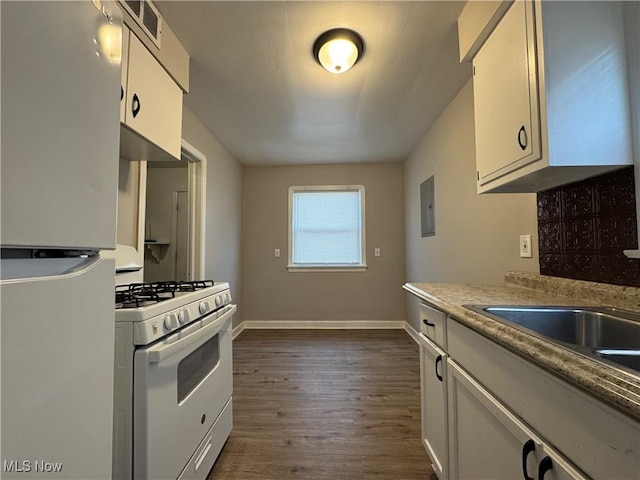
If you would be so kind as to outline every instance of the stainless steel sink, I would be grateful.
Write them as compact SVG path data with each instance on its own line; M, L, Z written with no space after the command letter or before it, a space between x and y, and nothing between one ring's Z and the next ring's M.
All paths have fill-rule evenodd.
M575 351L606 362L612 362L616 365L640 373L640 314L612 308L574 307L540 306L509 306L465 305L465 307L532 334L552 341Z
M604 349L594 351L596 352L594 353L601 358L629 368L637 372L640 372L640 349L630 350Z

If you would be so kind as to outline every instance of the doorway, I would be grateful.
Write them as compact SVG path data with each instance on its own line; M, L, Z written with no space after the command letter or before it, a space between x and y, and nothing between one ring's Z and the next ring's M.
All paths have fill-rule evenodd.
M204 279L204 256L206 169L206 157L194 147L183 140L181 161L171 162L147 162L145 185L146 192L144 210L144 282L197 280Z

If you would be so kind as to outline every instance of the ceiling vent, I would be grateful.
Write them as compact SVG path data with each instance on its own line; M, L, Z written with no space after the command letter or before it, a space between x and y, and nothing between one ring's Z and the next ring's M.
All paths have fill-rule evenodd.
M136 22L159 49L161 45L162 17L155 5L150 0L119 0L119 3L123 5L126 11L133 17Z

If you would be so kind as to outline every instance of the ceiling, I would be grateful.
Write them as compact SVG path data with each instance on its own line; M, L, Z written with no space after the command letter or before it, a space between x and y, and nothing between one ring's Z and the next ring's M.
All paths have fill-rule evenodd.
M156 3L167 22L190 55L190 91L184 102L238 161L246 165L270 165L390 162L405 160L433 121L471 76L471 65L459 63L456 22L465 2L451 1L351 1L163 1ZM312 44L322 32L337 27L348 27L358 32L365 41L365 55L350 71L337 75L326 72L312 56Z

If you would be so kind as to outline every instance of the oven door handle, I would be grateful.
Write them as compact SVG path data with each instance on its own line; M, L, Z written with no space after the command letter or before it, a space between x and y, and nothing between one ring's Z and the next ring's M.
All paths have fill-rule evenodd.
M237 305L231 305L224 314L212 322L176 341L166 345L161 344L153 347L148 352L148 363L158 363L180 351L197 341L208 336L213 336L221 329L228 319L234 314L237 309Z

